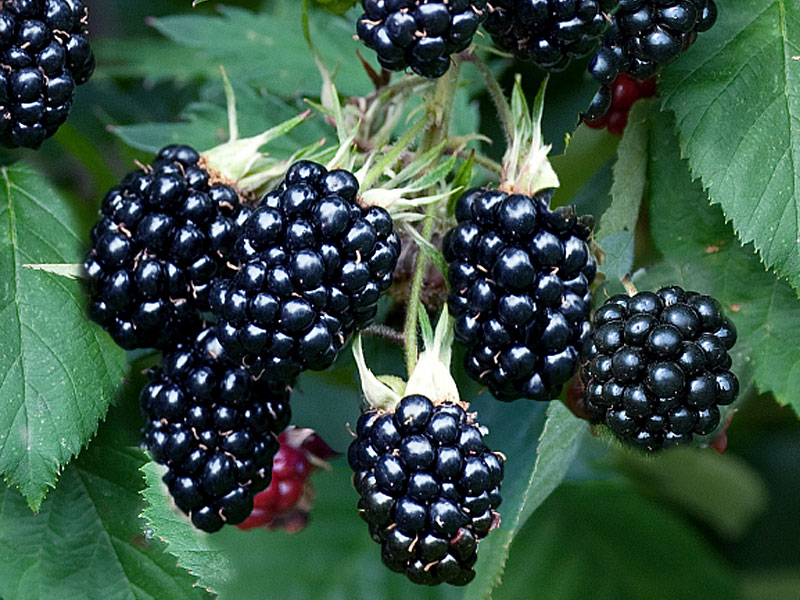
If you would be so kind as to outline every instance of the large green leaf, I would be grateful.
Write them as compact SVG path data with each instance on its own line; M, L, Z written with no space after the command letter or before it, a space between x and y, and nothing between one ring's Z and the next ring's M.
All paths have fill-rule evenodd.
M113 132L132 147L154 153L165 145L178 143L190 145L202 152L229 140L228 114L221 82L205 86L201 92L202 100L191 104L183 111L178 122L139 123L114 127ZM273 126L297 116L302 111L274 95L234 81L239 135L241 139L259 134ZM276 153L288 157L299 149L319 141L331 133L331 129L326 126L319 115L315 115L305 123L272 141L266 149L272 154Z
M794 287L800 289L800 112L800 4L793 0L719 0L719 18L715 28L699 36L697 45L665 72L659 86L666 106L676 112L683 153L687 156L694 174L701 177L705 187L709 189L712 201L721 205L743 242L752 241L766 264L788 278Z
M92 437L105 413L124 374L124 355L99 328L91 324L85 316L82 290L78 282L24 266L33 263L80 263L85 242L79 235L79 215L41 176L26 166L0 167L0 360L0 472L11 485L18 487L33 509L38 509L48 487L53 485L61 469Z
M150 461L142 469L147 485L142 493L147 503L142 515L146 520L149 528L158 538L167 543L169 552L178 558L178 565L198 577L199 584L215 593L230 577L231 563L223 553L209 545L209 536L199 532L184 515L180 513L170 499L168 490L161 478L166 470Z
M800 413L800 397L796 392L800 383L800 303L790 285L766 271L751 245L742 247L725 221L719 207L709 205L707 196L698 183L692 181L685 161L680 159L677 144L668 115L654 114L652 131L653 141L649 170L649 191L652 234L656 246L666 259L650 271L641 281L649 287L674 283L712 295L719 299L738 328L739 340L733 351L736 369L744 384L751 374L758 389L763 392L771 391L782 404L790 404Z
M56 489L49 494L37 515L32 514L18 493L8 487L0 490L0 591L0 597L17 600L50 600L54 598L68 598L72 600L185 600L208 597L207 593L194 585L195 579L178 567L176 558L167 553L162 543L144 534L139 516L144 504L139 494L144 482L139 469L147 459L138 449L128 446L126 436L118 427L106 425L100 435L78 459L66 468Z
M578 419L560 401L553 401L548 410L548 416L537 447L534 452L534 445L529 443L526 448L514 448L515 453L510 455L504 479L504 503L503 510L504 520L499 530L495 531L481 543L480 557L476 566L477 576L467 589L465 599L476 600L489 597L494 589L501 581L512 542L522 527L534 512L560 484L577 454L581 439L588 427L587 423ZM531 460L533 453L536 457L531 470Z
M617 160L614 167L614 181L612 187L612 205L602 214L596 236L600 239L616 233L625 232L633 234L639 217L640 208L646 188L647 176L647 163L649 136L647 118L650 112L647 103L640 102L633 108L623 137L618 147Z
M174 44L158 43L146 38L139 43L126 42L127 46L110 42L110 62L103 71L108 75L187 79L192 76L209 76L222 64L232 77L265 87L274 93L286 97L301 93L319 95L321 79L303 35L301 20L302 1L273 0L268 11L255 13L239 7L220 6L220 15L182 14L153 19L150 23ZM311 18L311 38L329 67L334 73L335 81L341 92L350 95L368 92L371 84L355 53L363 46L353 38L356 29L350 20L341 18L319 9ZM176 43L179 47L172 55Z
M515 540L504 583L492 597L496 600L631 600L735 600L740 597L732 573L698 532L677 516L640 496L632 487L610 482L565 483L548 500Z

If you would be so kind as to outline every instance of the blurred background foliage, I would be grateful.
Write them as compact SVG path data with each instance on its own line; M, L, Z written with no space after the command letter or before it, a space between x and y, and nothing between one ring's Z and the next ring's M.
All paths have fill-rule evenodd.
M586 434L566 479L516 535L496 599L610 599L798 600L800 593L800 424L793 411L750 389L728 429L728 450L720 456L712 449L678 451L648 460L610 447ZM191 142L205 149L224 139L226 121L219 65L224 63L237 90L243 134L253 134L304 109L303 95L319 95L319 79L296 22L286 19L281 1L228 1L230 7L262 12L297 38L274 50L276 60L307 65L287 81L303 80L307 88L283 87L252 58L218 55L213 48L226 37L198 39L193 47L172 42L182 22L169 21L172 15L217 15L220 7L213 1L191 8L189 0L89 0L98 72L91 82L80 89L72 118L39 153L17 153L38 167L71 201L87 234L102 196L138 160L147 161L152 151L170 140ZM230 559L234 576L220 588L220 597L235 600L264 599L470 598L470 590L416 588L380 565L379 551L355 511L356 497L345 458L334 459L332 471L315 475L316 503L309 528L298 534L227 529L207 540ZM554 146L554 163L563 183L556 200L598 215L608 206L618 139L580 127L563 157L566 135L575 132L578 113L594 92L581 63L551 79L545 118L545 136ZM315 428L335 449L344 452L351 438L344 424L354 423L358 413L357 379L349 353L343 353L335 370L302 377L293 404L295 424ZM504 450L523 423L528 429L513 447L534 448L545 417L544 406L523 402L503 406L464 380L460 387L490 430L490 444ZM497 160L504 149L494 110L476 78L467 68L463 119L496 142L483 150ZM356 45L331 43L322 54L330 66L343 65L336 82L344 93L362 93L370 89L354 55L336 55L336 51ZM136 407L136 385L144 358L109 420L133 442L137 428ZM375 372L393 372L402 361L398 350L381 341L366 340L367 355ZM542 74L499 59L493 65L506 89L519 69L527 90L537 90ZM317 117L280 143L304 145L334 133ZM317 32L351 31L353 18L314 14ZM636 266L647 266L659 253L637 238ZM511 471L510 489L526 474Z

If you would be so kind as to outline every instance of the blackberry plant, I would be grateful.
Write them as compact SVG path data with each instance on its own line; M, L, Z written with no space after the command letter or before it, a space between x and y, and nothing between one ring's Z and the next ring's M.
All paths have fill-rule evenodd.
M100 14L77 0L4 0L0 17L13 41L0 43L0 138L15 131L16 115L49 107L46 87L79 80L66 49L61 72L55 46L86 33L51 20L89 8L98 72L72 99L71 117L37 153L0 150L0 575L0 598L256 598L375 599L417 597L500 598L525 596L583 598L613 590L614 600L742 598L792 590L799 516L790 500L796 492L798 318L796 63L800 9L793 2L719 2L719 20L704 36L679 31L711 4L693 0L464 2L322 0L298 1L105 0ZM596 80L575 56L600 43L594 74L609 51L637 60L660 39L694 46L646 80L622 63ZM33 90L44 80L37 100L17 100L11 80L25 73ZM600 83L604 116L580 115ZM48 44L21 39L40 26L49 27ZM326 456L318 435L350 456ZM289 415L318 434L287 427ZM659 292L621 295L631 285ZM550 402L500 402L496 399L539 398Z

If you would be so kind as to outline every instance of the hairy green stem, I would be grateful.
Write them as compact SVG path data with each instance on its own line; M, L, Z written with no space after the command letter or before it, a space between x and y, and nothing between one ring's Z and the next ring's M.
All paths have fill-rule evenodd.
M494 103L504 130L508 142L512 139L514 129L513 124L513 120L509 104L503 91L497 79L491 72L487 64L479 57L473 53L465 53L462 58L474 64L483 77L485 81L488 91Z
M453 101L460 74L460 62L456 59L447 74L439 80L434 95L428 106L428 111L433 117L432 125L425 133L418 152L421 154L435 147L448 137L453 110ZM418 329L421 294L428 262L426 253L418 250L409 299L406 309L406 315L404 331L406 340L405 348L407 371L410 378L418 361ZM428 206L421 236L429 242L433 234L437 204L433 203Z

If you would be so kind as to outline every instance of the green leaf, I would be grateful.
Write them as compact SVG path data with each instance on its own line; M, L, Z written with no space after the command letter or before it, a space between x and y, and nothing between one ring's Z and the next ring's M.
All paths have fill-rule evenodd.
M0 492L0 597L23 600L60 598L103 600L114 598L160 600L177 600L205 598L208 594L194 586L195 579L177 567L176 558L165 552L164 544L145 535L139 517L143 503L139 493L144 484L142 475L138 470L146 460L140 451L127 445L118 428L105 425L100 435L77 460L66 468L57 487L42 504L38 515L32 514L17 492L7 487Z
M171 501L166 487L161 479L165 470L151 461L141 468L147 484L142 493L147 505L142 514L149 527L158 538L167 544L168 551L178 558L178 565L198 578L198 583L213 592L218 592L221 586L230 579L231 565L229 560L217 549L210 547L207 535L197 530L186 517L179 513Z
M601 239L615 233L624 232L634 233L646 185L649 130L647 118L650 113L648 102L638 102L632 109L623 137L618 147L618 158L613 170L612 204L601 217L597 237Z
M687 513L711 526L721 535L731 540L743 535L767 507L768 493L764 479L742 459L730 453L718 454L714 449L679 448L653 457L644 458L631 453L619 453L615 458L616 465L637 483L649 496L683 508Z
M28 264L81 262L85 240L81 239L78 214L57 191L33 170L23 165L1 168L0 211L0 472L12 486L18 487L33 510L38 509L49 487L54 484L61 469L93 436L111 401L124 374L124 355L99 328L89 322L84 312L84 295L78 282L46 272L24 267Z
M668 511L642 497L632 487L610 482L585 482L581 484L565 483L548 500L515 540L504 583L492 597L496 600L517 600L521 598L540 598L550 600L668 600L695 598L707 600L735 600L740 597L733 574L694 528Z
M204 87L201 101L190 104L182 113L178 122L167 122L145 123L114 127L113 132L129 145L138 149L154 153L166 145L178 143L191 145L201 151L215 147L229 139L228 116L222 81L218 80ZM276 125L298 115L302 112L274 95L238 82L233 82L235 94L240 137L246 138L260 134L271 126ZM289 156L299 148L319 141L330 131L318 117L310 120L291 132L272 141L267 149L272 153Z
M634 256L634 236L626 231L621 231L603 238L600 243L605 255L606 263L598 268L604 273L607 279L604 285L609 295L623 292L620 279L631 272Z
M743 242L752 242L767 265L789 279L796 290L800 289L800 125L800 4L791 0L719 0L719 22L708 32L700 35L695 46L662 74L659 86L665 107L676 112L683 154L688 157L693 173L701 178L714 203L720 204Z
M302 1L272 0L269 11L256 13L238 7L220 6L221 16L183 14L154 19L152 24L161 33L179 45L197 50L198 54L195 60L203 64L224 65L231 77L257 84L267 83L271 91L285 97L292 96L299 92L316 95L320 92L321 79L304 38L301 23ZM325 11L317 11L311 23L311 36L321 56L338 61L328 65L341 92L347 95L367 93L372 85L356 57L360 45L353 37L353 27L349 20L339 18Z
M780 403L792 405L800 413L800 397L796 392L800 383L800 302L789 284L766 271L751 245L741 246L726 223L719 207L710 206L706 195L698 183L692 182L686 162L680 159L676 140L669 119L662 114L654 114L651 136L657 143L652 146L649 170L649 186L651 229L656 248L667 259L650 270L640 282L653 289L661 285L678 284L718 298L738 329L739 340L732 352L737 373L744 383L752 376L760 392L773 392Z
M494 531L481 543L479 560L476 566L477 576L467 589L464 597L469 600L489 597L501 580L512 541L532 514L560 484L578 452L581 439L588 427L585 421L578 420L560 401L553 401L549 407L545 424L536 451L535 463L531 462L531 455L509 454L503 489L504 502L502 507L503 521L499 530Z

